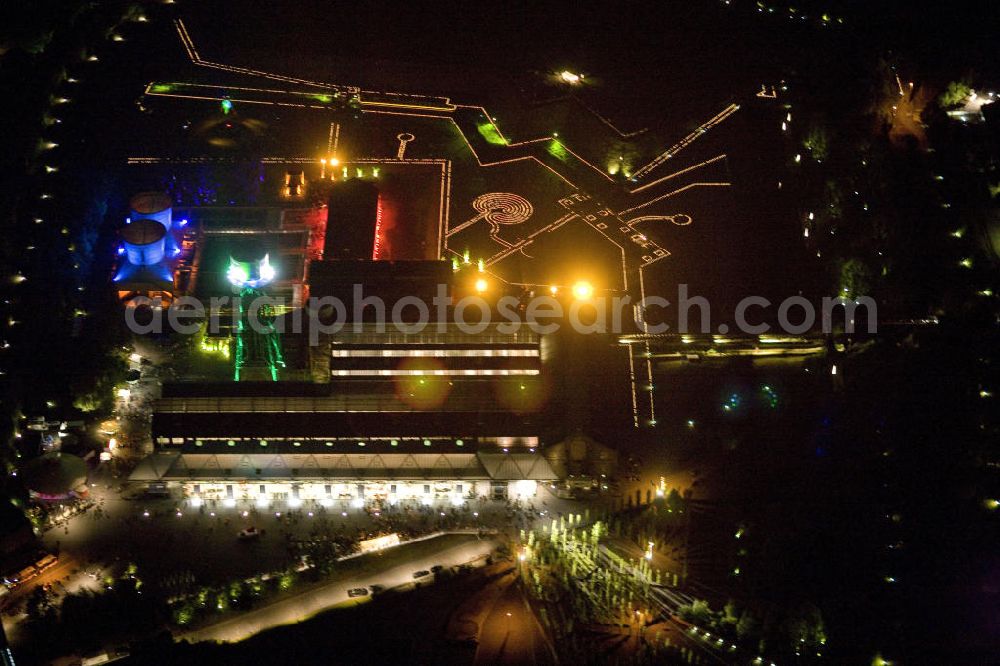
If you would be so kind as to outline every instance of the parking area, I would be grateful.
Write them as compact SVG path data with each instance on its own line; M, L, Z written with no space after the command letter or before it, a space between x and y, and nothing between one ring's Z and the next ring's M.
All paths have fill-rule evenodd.
M352 599L362 602L370 599L373 588L379 593L396 588L433 583L436 575L445 569L483 560L497 545L492 539L480 539L475 535L451 534L399 546L379 553L355 558L322 583L292 596L223 621L179 636L192 642L208 640L231 642L241 640L269 628L303 620L319 612Z
M143 498L141 494L124 494L118 491L118 480L99 471L92 479L91 491L95 507L68 520L42 535L48 549L70 556L87 565L109 565L119 562L134 562L143 576L169 582L191 580L204 584L281 569L298 562L302 544L312 540L338 540L350 543L382 533L397 532L403 537L454 529L514 530L561 513L585 511L583 504L555 497L548 488L542 486L531 504L488 500L469 500L459 506L445 499L428 505L401 503L395 506L358 505L336 499L327 506L307 500L290 509L286 500L273 500L266 508L247 500L228 507L221 501L205 501L195 508L181 497ZM253 527L261 536L241 539L241 531Z

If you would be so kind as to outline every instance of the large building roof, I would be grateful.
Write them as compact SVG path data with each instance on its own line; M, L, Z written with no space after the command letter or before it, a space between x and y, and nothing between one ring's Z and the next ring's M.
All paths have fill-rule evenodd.
M192 439L386 437L463 437L484 436L511 437L535 435L539 431L538 417L545 400L538 385L530 378L495 378L451 381L450 377L428 377L399 382L380 380L336 380L327 384L243 383L180 385L164 385L164 397L157 401L152 426L154 437Z
M192 415L201 413L216 414L304 413L315 414L335 413L396 412L422 412L430 410L417 400L407 401L394 390L394 385L385 383L387 390L375 392L357 390L329 395L207 396L172 397L159 399L156 404L156 411L163 414L180 413ZM478 390L464 382L459 390L450 392L441 403L433 406L433 411L450 412L504 412L509 410L498 403L493 395L483 389Z
M535 453L514 452L508 453L495 453L479 452L478 457L490 478L494 480L528 480L545 481L558 478L547 461L542 455Z
M528 436L539 431L535 417L506 412L414 411L380 412L376 410L357 412L346 411L288 412L275 410L246 412L175 412L157 411L153 417L152 430L156 438L312 438L367 437Z
M161 452L148 457L138 465L130 477L134 481L178 481L197 480L268 481L290 479L308 481L328 479L337 480L526 480L546 481L555 479L556 475L545 459L538 453L444 453L440 452L422 453L235 453L165 453Z

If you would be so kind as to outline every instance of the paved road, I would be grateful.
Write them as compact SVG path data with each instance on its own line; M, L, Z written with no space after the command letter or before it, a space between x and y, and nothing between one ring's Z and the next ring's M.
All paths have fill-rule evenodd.
M424 542L418 557L408 558L406 552L417 549L417 544L399 546L380 555L365 556L365 569L362 573L345 575L327 584L210 626L177 637L193 641L212 641L235 642L276 626L299 622L348 599L347 589L378 584L389 588L412 583L414 571L429 570L433 565L453 566L472 561L490 552L497 545L489 539L480 540L474 535L447 535Z
M524 599L519 584L508 586L484 621L480 634L479 641L474 663L478 665L510 664L516 665L529 664L555 664L539 625Z

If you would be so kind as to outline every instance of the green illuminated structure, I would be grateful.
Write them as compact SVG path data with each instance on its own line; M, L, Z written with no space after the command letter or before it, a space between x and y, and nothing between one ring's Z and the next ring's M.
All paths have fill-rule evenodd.
M255 287L246 287L240 291L240 316L235 334L234 381L246 380L246 370L250 368L265 368L273 382L278 380L278 368L285 368L280 335L274 327L275 314L273 305L266 303L259 307L255 315L256 322L252 325L249 320L251 308L256 300L265 294Z
M239 288L239 318L235 332L234 381L241 381L252 377L257 373L251 371L263 369L273 382L278 380L278 369L285 367L280 335L274 326L275 310L270 302L258 302L265 294L262 288L274 279L276 273L269 261L269 257L266 253L259 261L238 260L231 257L227 277L232 286Z

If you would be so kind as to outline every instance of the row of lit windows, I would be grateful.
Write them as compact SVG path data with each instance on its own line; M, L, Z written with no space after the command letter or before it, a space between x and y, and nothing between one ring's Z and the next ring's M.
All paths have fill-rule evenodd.
M407 413L419 410L403 402L393 393L362 393L358 392L314 397L278 397L268 396L246 397L183 397L162 398L158 401L156 411L162 413L295 413L310 414L390 412L395 413ZM475 394L453 394L448 397L448 410L453 411L475 411L480 412L507 411L502 405L497 404L491 395L486 397Z
M330 355L334 357L539 357L539 349L445 349L439 350L417 349L393 349L369 350L333 349Z
M344 494L351 497L362 496L369 486L381 490L386 489L391 494L397 494L397 485L408 490L421 489L423 494L431 494L433 484L433 492L442 492L463 494L465 487L463 483L449 484L393 483L368 483L352 484L344 483L336 484L294 483L272 483L258 484L258 494L263 495L270 493L274 493L279 489L292 492L292 499L298 499L299 490L316 491L322 488L322 494L328 497ZM234 497L234 488L232 484L206 484L194 483L189 485L192 492L199 496L203 491L210 496L224 489L228 497ZM289 499L286 497L275 497L275 499Z
M465 445L464 439L440 438L401 437L389 439L357 439L337 438L332 440L292 440L288 438L263 439L253 438L215 439L196 439L192 441L196 447L202 447L205 443L218 445L224 443L230 447L234 447L238 444L255 445L266 448L270 443L284 444L289 442L295 447L300 447L303 441L311 443L316 442L323 442L327 448L337 445L355 445L359 447L364 447L369 444L375 445L387 443L391 446L396 447L401 443L420 444L428 448L434 444L444 444L453 443L460 448ZM505 448L517 445L534 448L538 443L538 437L489 437L480 439L480 443L491 444ZM157 443L164 445L168 444L181 445L192 440L181 437L157 437Z
M206 443L220 445L224 442L227 446L234 447L238 445L257 446L265 448L274 443L281 444L289 443L287 439L270 440L264 439L240 439L206 440L196 439L193 444L200 449ZM393 447L399 446L400 439L379 440L347 439L336 439L334 440L306 440L311 442L316 441L322 441L326 447L331 448L338 446L355 446L363 448L369 445L386 444ZM436 444L446 444L453 443L458 447L465 447L465 440L460 439L440 438L433 439L414 437L404 437L402 441L422 443L426 448ZM533 454L538 443L538 437L522 437L517 439L522 448L527 448ZM515 444L515 439L511 437L499 437L492 443L506 451ZM184 444L186 438L180 437L156 437L157 444ZM301 440L292 440L291 445L297 448L303 445Z
M332 370L331 374L335 376L420 376L424 375L443 376L461 375L466 376L496 376L519 375L539 375L539 369L400 369L382 369Z
M363 330L353 331L348 327L337 333L330 341L332 345L345 344L405 344L416 345L441 344L538 344L539 335L526 326L520 327L518 331L508 334L490 331L478 333L463 332L457 325L449 324L445 332L435 331L434 328L412 333L406 333L396 330L391 326L372 324L362 324ZM350 326L358 326L357 322Z
M300 506L302 500L320 501L323 506L333 506L333 500L350 500L357 509L364 506L366 498L385 498L391 504L400 499L414 499L420 497L429 505L431 494L440 499L451 497L455 505L463 505L465 492L485 492L488 488L505 490L511 498L531 497L536 494L538 485L537 481L524 479L507 482L481 482L457 480L451 481L436 481L429 483L418 481L381 481L339 482L331 483L303 481L272 481L251 484L220 481L214 482L183 482L185 490L193 495L188 499L192 507L201 506L204 500L221 500L229 507L235 506L236 500L255 500L262 506L268 506L269 500L288 501L290 507Z
M359 447L364 447L369 443L365 441L343 440L335 440L340 444L350 444L355 443ZM262 439L256 441L260 447L266 447L270 444L268 440ZM461 438L453 441L457 447L464 447L464 442ZM432 439L423 439L422 442L425 447L432 446ZM395 447L399 445L399 439L391 439L389 445ZM231 447L236 446L236 440L227 440L227 445ZM298 447L302 445L302 441L293 441L291 446ZM195 446L199 447L203 446L203 440L195 440ZM334 447L335 441L326 441L325 446L330 447ZM251 442L254 440L246 440L245 441Z
M359 447L364 447L369 444L386 443L393 447L398 446L400 442L422 444L426 447L430 447L434 443L441 444L453 442L457 447L462 447L466 444L463 439L437 438L420 438L408 437L383 440L360 440L350 439L320 440L306 440L311 442L322 441L326 447L333 447L337 445L350 445L355 444ZM230 447L234 447L239 444L256 445L266 448L269 444L274 443L284 444L290 441L284 438L275 440L248 438L241 439L213 440L194 439L195 447L202 447L207 442L211 444L220 444L224 443ZM165 437L157 437L157 444L172 444L179 445L185 443L186 439L178 437L171 438ZM292 440L291 445L299 448L302 444L302 440ZM536 438L522 438L526 440L531 439L536 442ZM509 440L512 438L500 438L499 439Z

